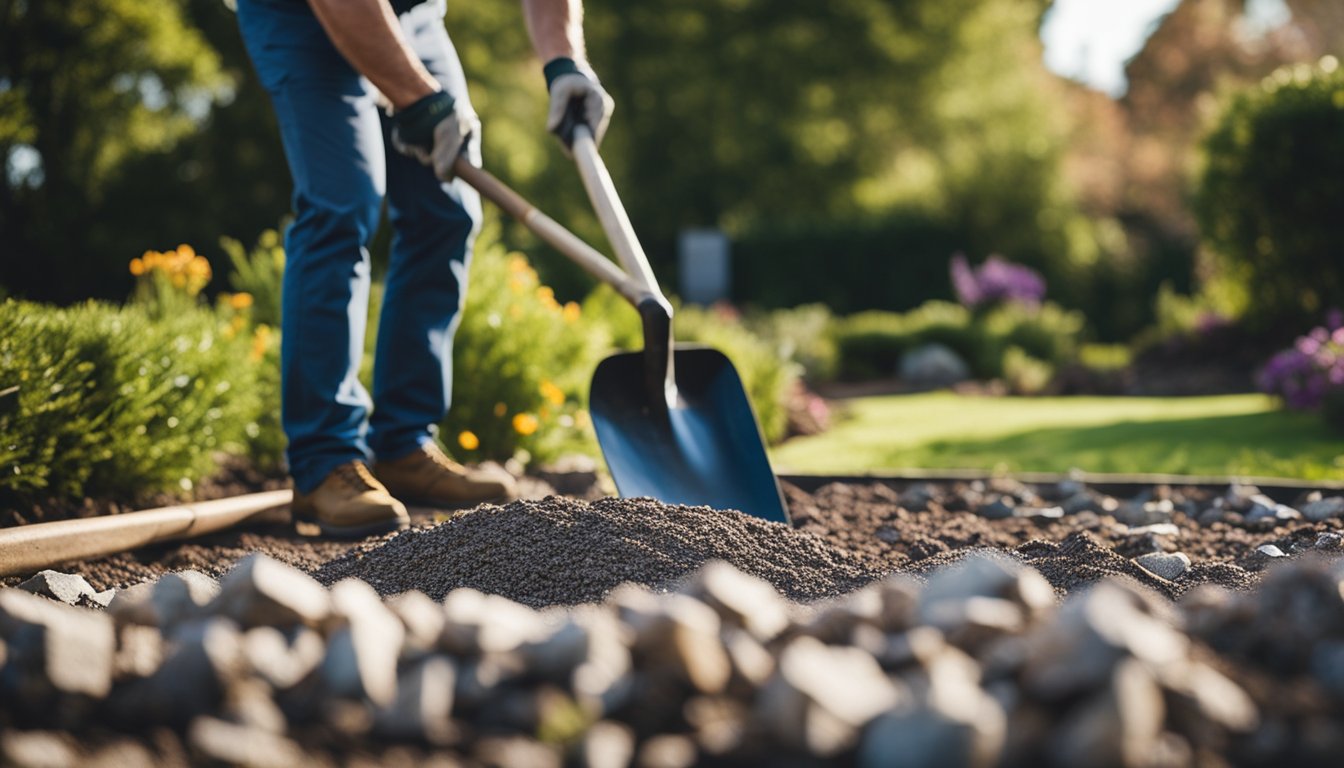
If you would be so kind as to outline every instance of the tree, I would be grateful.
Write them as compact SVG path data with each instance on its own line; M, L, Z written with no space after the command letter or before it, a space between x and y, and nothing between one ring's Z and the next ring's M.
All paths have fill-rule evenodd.
M0 1L0 153L7 172L0 186L0 242L6 257L0 261L0 283L33 298L68 300L83 296L125 292L126 277L116 278L134 253L108 251L98 240L98 233L116 225L105 218L111 187L138 157L169 149L194 131L213 103L228 92L230 80L221 73L219 58L200 34L186 23L183 0L70 0L60 3L5 0Z

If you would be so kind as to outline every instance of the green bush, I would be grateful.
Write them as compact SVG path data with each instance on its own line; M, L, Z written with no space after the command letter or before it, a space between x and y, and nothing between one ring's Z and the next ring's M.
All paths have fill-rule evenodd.
M1344 208L1344 74L1333 57L1325 57L1319 66L1300 65L1275 72L1260 87L1234 95L1204 145L1206 160L1197 195L1196 210L1205 241L1218 256L1224 273L1245 286L1249 298L1245 318L1254 328L1304 328L1329 307L1344 306L1344 230L1338 219Z
M444 440L454 453L468 460L510 459L545 461L564 452L591 446L591 431L585 406L591 374L601 353L609 347L609 335L602 323L587 321L578 303L560 304L521 254L510 254L490 236L480 237L471 265L468 295L454 344L455 383L452 406L440 429Z
M788 309L750 313L744 320L746 328L775 347L776 355L800 365L804 376L812 383L833 380L838 373L839 353L835 338L835 319L829 308L822 304L810 304Z
M800 370L798 365L779 355L772 344L748 330L731 312L695 307L681 307L674 315L674 332L678 341L699 343L719 350L732 362L742 380L744 388L754 408L766 441L772 443L783 439L787 426L789 397L798 381Z
M218 451L246 452L248 428L259 408L254 389L258 366L246 363L245 338L229 339L215 312L202 308L155 317L148 306L119 307L90 303L66 309L10 300L0 304L0 389L10 392L0 410L0 497L12 504L43 498L111 497L134 500L154 491L188 488L215 469L213 454Z
M922 345L936 343L945 345L964 359L975 376L984 380L1005 377L1005 356L1011 346L1035 360L1057 367L1075 358L1086 323L1081 314L1049 303L1034 307L1010 303L976 314L960 305L932 300L906 314L874 311L860 313L839 321L836 336L842 378L855 379L889 377L895 375L903 354Z
M281 236L277 230L269 229L262 232L253 248L249 252L237 239L223 238L220 245L229 257L232 268L228 276L230 287L234 290L248 294L252 300L251 322L278 328L280 324L282 284L285 261L285 253Z

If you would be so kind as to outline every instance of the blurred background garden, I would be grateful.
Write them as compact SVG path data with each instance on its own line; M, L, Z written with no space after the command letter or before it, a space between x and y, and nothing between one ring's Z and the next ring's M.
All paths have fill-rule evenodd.
M1344 9L1337 0L1157 0L1113 82L1090 76L1044 46L1065 19L1130 5L1089 0L854 0L825 4L755 0L587 1L589 53L618 106L603 152L657 273L678 298L677 335L723 349L742 373L779 471L846 473L933 469L1130 472L1344 479ZM0 509L25 510L42 501L187 493L229 463L283 473L278 411L279 287L290 182L270 108L243 51L232 12L219 0L0 2L0 460ZM478 246L456 352L457 388L440 437L457 457L536 467L577 452L598 457L585 410L588 377L603 354L641 343L633 310L492 210ZM606 248L573 167L544 132L544 85L516 3L449 3L448 20L484 124L485 166L597 246ZM386 227L372 248L376 282L387 255Z

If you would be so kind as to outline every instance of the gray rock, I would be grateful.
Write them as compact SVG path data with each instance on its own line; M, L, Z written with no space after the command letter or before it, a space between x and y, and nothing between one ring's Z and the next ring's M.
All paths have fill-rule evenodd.
M913 385L935 387L946 386L967 380L970 375L969 367L959 355L946 345L934 342L921 345L904 353L901 358L898 370L900 378Z
M697 750L694 741L689 737L677 734L664 734L650 738L640 745L636 764L641 768L690 768L697 763Z
M444 600L445 622L439 646L451 654L464 655L511 651L528 642L544 638L550 630L545 619L534 609L498 595L488 595L470 588L459 588L449 593Z
M765 580L744 573L723 561L714 561L706 564L697 572L684 592L708 605L729 625L744 627L759 640L767 641L778 635L789 623L787 605L783 597Z
M1108 684L1087 701L1075 708L1055 734L1052 754L1061 765L1113 766L1117 768L1151 764L1150 758L1158 748L1165 714L1165 707L1161 690L1148 669L1135 659L1126 659L1115 665Z
M17 768L64 768L80 764L79 751L74 741L70 736L58 732L42 731L22 731L7 729L0 733L0 764Z
M931 574L919 598L919 614L922 622L929 622L932 607L943 600L962 600L972 597L990 597L1006 599L1021 606L1033 615L1052 608L1056 601L1053 589L1040 573L1007 555L991 550L977 550L967 555L957 563L938 570Z
M53 570L43 570L34 576L19 584L17 588L70 605L77 605L82 599L92 599L97 593L82 576L58 572Z
M1172 522L1175 509L1173 502L1167 499L1159 499L1139 503L1132 501L1122 504L1111 513L1118 521L1130 526L1142 526Z
M1052 701L1105 686L1114 669L1122 660L1132 657L1151 665L1159 665L1184 659L1188 655L1189 639L1173 628L1170 617L1156 614L1161 598L1150 597L1133 584L1117 580L1105 580L1083 592L1073 594L1060 610L1055 620L1044 626L1030 638L1029 654L1022 675L1023 684L1030 693L1044 700Z
M1157 669L1157 677L1162 686L1168 693L1178 716L1182 708L1203 722L1212 723L1224 730L1236 733L1249 733L1259 726L1260 718L1256 704L1241 687L1208 665L1193 661L1188 663L1169 665Z
M195 717L215 710L227 688L243 678L248 669L242 646L242 637L236 625L229 620L218 616L181 624L169 640L170 651L159 669L150 677L140 682L128 692L127 709L136 714L136 719L156 723L185 724Z
M244 633L242 640L242 650L248 666L261 678L278 691L288 690L299 684L321 665L326 654L325 644L319 632L303 627L298 627L285 632L273 627L256 627Z
M119 682L127 680L148 677L156 672L164 659L165 651L163 637L156 628L133 624L129 624L117 628L118 645L114 660L114 677Z
M342 624L330 632L322 668L323 677L330 692L336 695L351 698L365 698L379 706L389 706L397 693L397 664L405 631L400 619L384 604L372 586L361 580L345 579L333 586L330 593L333 617Z
M106 610L118 591L114 589L109 589L104 591L96 593L90 597L81 598L79 606Z
M1182 552L1169 553L1163 552L1154 552L1136 557L1135 562L1141 567L1159 577L1169 581L1174 581L1180 578L1191 566L1191 559Z
M723 632L723 645L731 664L733 680L740 682L743 689L753 691L763 685L775 671L775 659L767 649L748 632L734 627Z
M417 657L428 654L436 648L441 637L447 618L441 605L421 592L413 590L396 596L388 600L386 604L402 622L405 632L403 653L412 657Z
M1014 509L1014 516L1017 517L1044 521L1060 519L1064 516L1064 510L1060 507L1035 507L1021 506Z
M623 613L623 621L633 630L633 644L636 654L648 664L673 671L677 676L703 693L718 693L723 691L730 680L732 671L731 662L719 637L721 622L719 614L705 604L687 595L674 594L660 597L652 610L630 610Z
M1180 534L1180 528L1172 523L1159 523L1144 526L1132 527L1129 531L1129 535L1147 535L1163 537L1178 537Z
M1311 502L1305 505L1300 512L1307 519L1313 522L1321 522L1331 518L1344 517L1344 496L1334 496Z
M880 591L872 586L847 594L843 599L830 601L819 606L811 618L805 622L798 632L818 639L827 644L838 644L846 642L856 627L862 625L876 626L880 624L883 605Z
M1273 544L1265 544L1257 547L1256 552L1265 558L1276 559L1286 557L1286 554L1277 546Z
M204 610L220 593L220 585L216 580L198 571L188 570L166 574L154 583L151 599L158 626L166 631L179 622L200 616Z
M1197 518L1197 522L1202 526L1209 526L1215 523L1225 521L1226 517L1224 510L1215 507L1211 507L1200 513Z
M397 684L395 699L388 705L380 709L375 717L375 730L384 737L401 740L414 739L433 744L445 744L452 740L456 732L451 719L453 693L455 685L455 669L451 661L445 656L430 656L410 666L401 673Z
M1003 497L999 497L988 503L983 504L975 511L983 518L994 520L1006 519L1014 516L1015 506L1011 501Z
M1099 512L1103 511L1100 503L1088 492L1082 491L1068 495L1060 505L1065 515L1075 515L1085 511L1094 512Z
M758 720L772 737L789 746L820 757L832 757L857 743L860 730L877 716L901 702L903 693L884 675L873 656L855 648L829 647L812 638L800 637L786 646L780 655L777 671L758 696L756 706Z
M1279 523L1302 519L1302 514L1295 509L1286 505L1280 504L1265 496L1257 494L1250 498L1250 508L1244 512L1246 522L1251 523L1271 522Z
M229 765L243 765L255 768L285 768L306 764L308 761L299 746L291 740L260 728L237 724L212 717L199 717L192 722L186 738L193 749L209 760Z
M53 689L57 692L103 698L112 688L116 642L113 620L106 614L73 607L18 589L0 589L0 637L6 644L6 678L0 678L0 691L13 685L19 691Z
M1021 633L1026 625L1026 618L1024 608L1008 599L974 596L965 599L955 600L941 600L930 605L926 613L926 619L929 625L943 632L951 643L961 648L972 650L977 649L1006 635L1015 635Z
M898 505L910 511L923 511L927 509L931 501L938 497L938 489L928 483L914 483L898 496Z
M243 627L271 626L286 628L297 625L318 626L328 617L331 603L327 590L313 578L297 569L260 554L253 554L239 562L222 580L220 593L207 609L209 613L229 617Z
M987 767L997 764L1005 740L1006 718L1002 709L994 700L977 690L973 700L956 709L927 706L887 713L879 717L865 729L858 753L858 765L867 768L879 768L896 765L900 766L938 768L949 766Z
M588 728L580 739L574 750L573 764L582 768L625 768L631 764L635 754L636 742L635 735L631 729L623 724L611 721L599 721Z
M158 625L157 613L152 600L155 582L142 582L116 592L109 603L107 609L118 625L131 624L154 627Z
M627 628L608 610L588 607L571 611L567 622L546 643L525 650L524 654L533 653L536 660L534 670L549 672L553 679L566 684L580 702L609 708L615 705L614 699L624 692L622 688L632 667Z
M902 631L914 625L917 619L919 596L923 586L906 574L893 574L867 588L877 592L881 605L876 627L884 632L895 632Z
M1316 549L1325 550L1329 551L1344 548L1344 536L1337 532L1327 531L1319 534L1312 546Z

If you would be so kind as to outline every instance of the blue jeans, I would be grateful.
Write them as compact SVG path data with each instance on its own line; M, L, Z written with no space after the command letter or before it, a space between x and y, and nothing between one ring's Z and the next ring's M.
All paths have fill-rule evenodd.
M288 459L297 492L309 493L338 465L357 459L397 459L431 440L452 399L452 341L464 299L471 248L481 219L477 193L459 180L443 185L427 167L391 149L389 120L375 104L375 89L337 51L306 4L295 0L238 0L238 19L243 39L261 81L271 96L293 181L294 221L285 235L287 261L282 290L282 421L289 442ZM459 102L469 103L462 67L443 27L444 1L432 0L400 15L406 38L428 69ZM370 260L367 247L376 230L385 197L394 234L379 323L371 398L357 377L363 352L370 287ZM479 159L479 137L473 137L468 152Z

